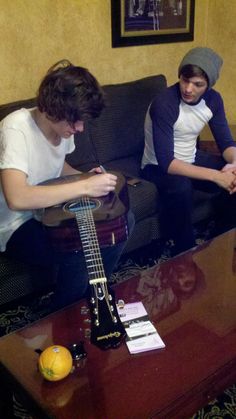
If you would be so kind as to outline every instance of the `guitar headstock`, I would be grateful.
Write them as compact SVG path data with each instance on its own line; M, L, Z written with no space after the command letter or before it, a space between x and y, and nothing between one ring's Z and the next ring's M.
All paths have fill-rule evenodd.
M106 349L115 348L119 346L123 340L126 334L124 327L119 317L117 309L115 302L115 298L114 291L108 288L106 283L99 282L95 284L91 284L91 294L89 299L89 303L91 316L91 343L104 350Z

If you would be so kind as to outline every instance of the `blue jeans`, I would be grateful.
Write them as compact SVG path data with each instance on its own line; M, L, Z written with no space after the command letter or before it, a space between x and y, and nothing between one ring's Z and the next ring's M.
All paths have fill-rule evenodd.
M159 166L151 165L147 165L142 172L145 179L152 181L156 184L160 196L161 210L160 217L162 236L166 240L173 239L175 244L174 250L174 254L180 253L190 248L195 246L194 232L192 222L193 200L193 189L219 194L215 200L216 234L219 234L224 231L235 226L236 220L236 199L235 194L231 195L226 191L219 187L214 182L206 181L196 180L183 176L167 174L162 171ZM195 159L194 165L209 168L220 170L226 163L222 157L198 150Z
M24 262L40 269L34 271L34 280L47 282L52 280L52 275L54 275L56 282L53 298L53 305L55 309L70 304L86 295L88 287L88 275L83 250L69 253L56 253L52 247L46 231L40 222L31 219L18 228L7 243L6 255ZM113 246L102 248L101 251L105 273L108 280L116 265L123 251L126 242L122 242ZM128 218L129 234L134 226L134 219L133 214L129 211Z

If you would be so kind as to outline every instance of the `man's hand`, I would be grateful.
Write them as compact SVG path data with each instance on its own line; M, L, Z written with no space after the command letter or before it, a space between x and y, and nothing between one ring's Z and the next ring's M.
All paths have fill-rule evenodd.
M95 197L104 196L108 194L109 192L114 191L116 186L117 180L117 176L107 173L101 173L94 176L89 177L88 179L79 181L80 182L86 182L86 187L87 195L91 197Z
M222 169L221 171L225 173L228 172L229 172L235 176L235 178L233 182L233 185L230 191L228 192L231 194L235 193L236 191L236 163L227 163Z
M214 180L217 185L225 189L231 194L235 193L236 191L236 176L232 170L229 169L224 171L222 170L217 173Z
M102 169L99 165L99 167L92 168L89 172L90 173L95 173L99 174L104 173L104 169L103 171Z
M227 163L221 170L222 172L226 172L229 171L233 173L235 173L236 171L236 163Z

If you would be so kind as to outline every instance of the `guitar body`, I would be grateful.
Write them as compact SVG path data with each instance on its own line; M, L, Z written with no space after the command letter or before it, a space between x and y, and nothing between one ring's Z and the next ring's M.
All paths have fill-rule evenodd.
M129 200L126 182L124 176L115 172L111 172L116 175L118 179L115 191L103 197L95 198L87 198L87 205L92 212L96 227L96 231L100 247L109 246L125 241L128 237L128 232L127 219L126 215L129 208ZM81 203L81 199L77 199L61 204L46 208L42 210L37 210L36 216L47 228L48 233L51 239L54 249L60 252L69 252L81 250L82 246L77 224L75 217L77 211L80 211ZM91 176L96 176L98 174L90 173L67 176L49 180L41 184L46 185L54 185L77 181L80 179L87 178Z
M71 252L82 249L82 245L80 236L76 222L74 219L69 219L58 226L52 227L48 227L47 230L51 240L53 248L58 252ZM106 222L96 222L96 231L98 239L99 244L101 248L114 245L123 241L127 240L128 236L127 217L124 215L113 220Z

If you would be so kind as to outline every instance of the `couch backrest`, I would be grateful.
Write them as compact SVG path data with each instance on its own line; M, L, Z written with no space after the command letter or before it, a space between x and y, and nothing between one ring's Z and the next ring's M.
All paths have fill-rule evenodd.
M144 145L144 123L146 112L150 103L157 94L166 87L166 79L164 75L156 75L125 83L102 86L105 92L106 102L106 106L99 118L90 121L86 124L86 128L83 135L79 134L76 139L76 149L67 159L69 163L76 167L84 168L96 164L97 160L102 164L129 156L142 154Z
M0 105L0 121L4 118L9 114L21 108L31 108L35 106L36 106L36 99L34 98L30 99L28 99L14 102L6 104Z
M67 160L72 166L86 170L100 162L101 164L135 155L140 160L144 145L144 121L146 112L149 105L155 96L166 87L166 79L164 75L156 75L129 82L103 86L106 100L106 106L99 118L86 122L84 133L76 134L76 148L74 152L68 156ZM0 106L0 120L10 113L22 107L29 108L35 106L36 102L34 98L6 104Z

